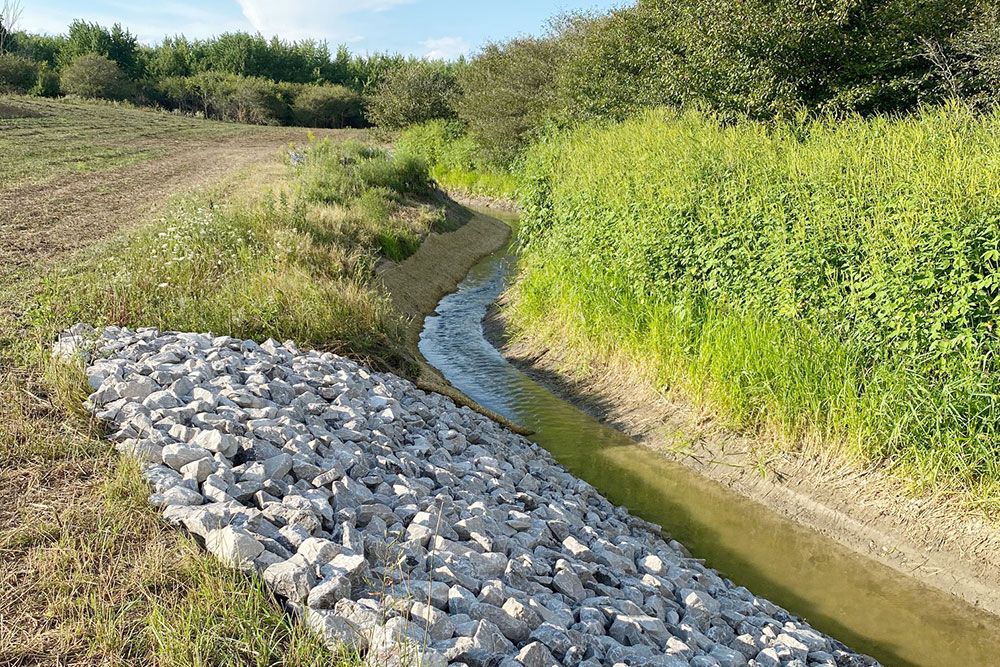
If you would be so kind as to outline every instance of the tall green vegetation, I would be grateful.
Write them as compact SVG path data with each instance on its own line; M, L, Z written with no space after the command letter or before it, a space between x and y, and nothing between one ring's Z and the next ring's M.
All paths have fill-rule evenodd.
M977 0L825 0L805 3L798 0L641 0L605 15L570 14L554 20L547 36L489 44L458 73L461 95L455 100L456 113L487 158L497 166L513 165L528 146L552 128L565 128L593 120L621 121L653 107L695 108L712 112L725 123L747 118L758 120L791 119L802 113L844 115L912 112L921 105L958 97L985 106L996 102L999 33L996 3Z
M437 120L412 126L401 132L396 142L398 154L418 159L430 165L430 174L439 185L447 189L498 199L513 200L516 196L517 178L506 169L493 166L472 138L464 133L461 124L453 121Z
M884 117L769 125L745 122L728 127L700 113L655 112L613 127L586 127L535 147L526 163L523 229L524 277L517 286L517 326L538 328L592 351L626 353L655 375L654 381L698 395L746 428L776 427L793 441L814 439L869 461L890 462L924 483L946 483L990 492L1000 480L1000 390L996 315L1000 299L1000 114L977 118L961 107L950 106L895 120Z
M373 89L368 101L368 117L373 124L383 129L398 130L412 125L439 119L446 119L454 116L453 106L458 91L453 68L443 63L415 61L400 66L387 73Z

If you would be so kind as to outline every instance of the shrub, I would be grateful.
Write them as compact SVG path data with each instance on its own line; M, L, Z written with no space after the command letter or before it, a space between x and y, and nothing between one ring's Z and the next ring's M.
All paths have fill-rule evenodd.
M168 106L192 113L197 112L209 117L234 122L267 125L281 124L291 117L289 101L293 94L293 89L287 85L277 84L266 79L214 73L202 73L191 77L169 77L160 82L157 91Z
M818 439L867 459L901 465L920 482L956 482L973 489L1000 482L1000 384L996 314L1000 296L1000 180L1000 113L979 119L957 106L899 119L876 118L777 126L745 123L727 127L698 114L651 113L615 127L587 127L534 149L527 163L521 228L525 276L517 289L520 326L536 326L598 350L619 350L653 373L657 386L682 386L748 428L776 426L793 438Z
M379 128L394 130L435 119L454 117L453 103L456 95L456 84L454 76L443 63L412 61L398 67L385 74L368 99L368 120Z
M118 100L127 98L129 86L118 65L107 57L96 54L86 54L79 57L64 69L61 76L61 88L65 93L87 98L96 98Z
M503 44L489 44L459 75L462 94L457 103L458 115L483 151L484 158L498 165L509 165L519 156L531 140L538 137L553 114L556 103L556 76L566 52L564 41L555 39L519 39Z
M35 83L38 76L38 65L29 59L10 53L0 53L0 93L27 93Z
M304 86L296 95L292 107L292 117L295 123L300 126L330 128L359 127L364 123L364 116L362 100L360 95L343 86L317 85Z
M50 67L48 63L43 61L39 64L38 73L35 84L31 90L31 94L44 97L57 97L60 93L60 79L58 74Z

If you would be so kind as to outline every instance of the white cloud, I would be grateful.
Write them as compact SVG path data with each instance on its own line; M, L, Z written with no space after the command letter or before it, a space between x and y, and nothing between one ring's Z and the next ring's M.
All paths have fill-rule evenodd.
M328 39L335 42L354 41L361 39L344 18L354 14L385 11L415 0L278 0L237 0L244 15L254 29L265 35L276 35L288 39L301 39L305 38Z
M182 34L192 38L200 38L230 30L247 30L251 27L239 13L222 14L180 2L165 2L137 11L135 5L123 1L111 0L101 4L99 9L74 7L67 10L39 7L34 3L26 4L22 27L32 32L55 34L64 34L72 20L79 19L98 23L106 27L119 22L145 43L158 43L164 36Z
M420 44L427 50L424 54L424 58L433 60L437 59L450 60L456 59L460 56L468 54L471 49L470 45L463 37L448 37L434 38L425 40Z

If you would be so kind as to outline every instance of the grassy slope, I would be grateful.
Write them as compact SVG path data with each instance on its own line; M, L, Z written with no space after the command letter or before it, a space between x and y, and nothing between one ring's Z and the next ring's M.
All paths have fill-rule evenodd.
M816 443L865 462L888 467L926 489L961 491L979 507L997 509L1000 478L998 400L1000 388L995 378L995 314L1000 207L996 154L996 118L975 119L957 108L897 121L879 119L772 129L750 125L725 128L691 114L680 119L653 114L615 127L589 128L537 150L528 170L524 225L527 247L515 314L519 327L583 351L628 356L657 387L677 388L752 432L765 429L786 444Z
M121 464L79 405L86 392L76 371L52 368L45 352L54 331L76 320L198 329L258 337L295 337L312 344L362 355L393 368L406 363L397 346L402 332L384 297L367 287L379 254L405 255L440 218L434 208L416 203L404 192L420 190L422 174L372 151L326 143L313 146L305 167L293 172L286 167L262 189L257 171L230 182L228 188L174 201L162 219L61 263L65 270L4 285L7 311L0 324L0 516L0 587L13 593L0 598L0 663L60 663L322 665L343 661L292 624L256 580L221 570L189 540L166 528L145 502L146 488L136 469ZM80 122L125 127L124 144L145 113L95 105L52 124L60 134ZM117 157L109 157L94 168L121 167ZM58 173L64 166L50 164L38 173ZM43 143L58 143L39 128ZM57 150L51 157L59 163L66 156ZM205 131L195 121L187 131ZM158 122L161 115L149 112L148 120Z

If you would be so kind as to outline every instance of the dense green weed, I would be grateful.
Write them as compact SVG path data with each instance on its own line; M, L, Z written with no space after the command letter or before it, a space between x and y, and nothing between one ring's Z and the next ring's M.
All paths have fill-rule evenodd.
M433 121L410 127L401 133L396 145L399 155L410 156L423 161L429 166L430 174L443 188L470 194L512 200L516 197L517 177L510 172L488 164L484 158L482 151L471 137L462 133L459 127L446 121Z
M957 485L986 492L1000 477L996 315L1000 299L1000 147L997 115L979 118L956 106L899 119L880 118L779 125L744 123L726 127L702 115L655 112L617 126L586 127L534 146L525 168L521 238L525 251L523 276L516 288L515 316L520 327L540 327L598 350L626 350L662 384L681 387L712 404L745 429L776 428L791 442L819 441L862 459L887 463L926 485Z

